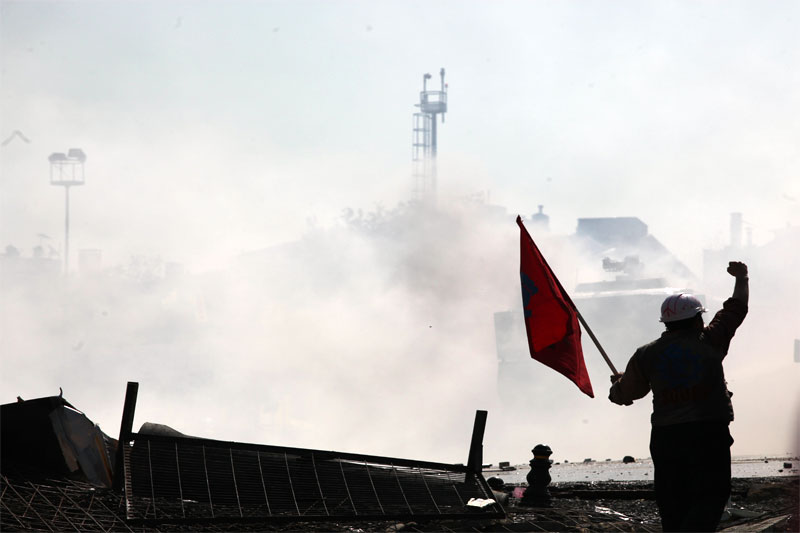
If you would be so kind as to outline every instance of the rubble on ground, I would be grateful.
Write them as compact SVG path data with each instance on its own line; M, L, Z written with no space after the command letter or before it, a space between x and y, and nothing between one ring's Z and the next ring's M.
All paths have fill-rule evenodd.
M509 498L506 519L465 518L456 520L359 520L314 522L290 521L226 522L211 524L166 524L133 525L126 522L123 494L70 479L28 481L3 477L0 489L2 493L2 531L48 531L48 520L57 520L64 529L72 529L70 522L81 531L98 531L103 530L149 532L192 531L349 532L439 532L467 531L488 532L563 531L576 532L599 531L661 531L652 485L648 482L580 482L555 484L550 487L553 496L550 507L541 508L519 507L513 493L519 486L505 485L502 490ZM720 523L719 531L799 531L797 502L800 477L780 477L771 478L733 479L732 506L759 514L755 517L736 518Z
M2 457L0 477L0 531L136 531L141 533L180 531L363 532L544 531L635 531L656 532L661 530L652 481L618 481L550 483L548 497L533 505L520 505L527 485L506 484L499 478L483 479L479 454L482 431L474 433L469 462L478 469L429 462L218 441L189 437L165 425L145 423L138 435L128 428L118 441L107 436L82 413L60 396L2 405ZM731 501L720 531L798 531L799 476L785 477L733 479ZM252 487L275 496L271 504L291 503L296 513L255 512L249 502ZM366 494L373 494L381 512L367 517L357 511ZM395 483L407 514L386 510ZM263 484L264 471L289 474L284 485ZM198 508L206 494L211 517L196 518L187 508ZM236 513L226 514L225 488L234 488ZM195 465L190 450L199 446L203 460ZM203 470L200 485L182 482ZM330 480L343 480L342 491L330 491ZM169 473L177 474L177 484L165 484ZM275 470L268 461L273 455L282 461ZM118 442L130 449L118 455ZM113 467L117 460L126 467L124 471ZM222 504L211 506L212 494ZM454 497L470 496L460 504ZM336 514L342 505L348 513ZM198 499L191 497L198 485Z

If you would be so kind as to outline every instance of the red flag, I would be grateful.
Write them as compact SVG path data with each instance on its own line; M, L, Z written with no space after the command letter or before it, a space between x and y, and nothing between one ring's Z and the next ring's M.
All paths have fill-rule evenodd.
M574 305L545 260L518 216L516 220L520 228L520 273L525 324L531 357L559 372L575 383L579 389L590 397L594 397L592 388L583 357L580 338L581 334L576 311Z

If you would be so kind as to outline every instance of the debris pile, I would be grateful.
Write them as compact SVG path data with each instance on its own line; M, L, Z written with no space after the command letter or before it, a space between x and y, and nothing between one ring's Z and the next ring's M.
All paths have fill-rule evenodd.
M108 437L81 412L59 396L2 405L2 473L0 477L0 531L116 531L141 532L194 531L271 531L275 532L326 531L448 532L457 531L638 531L661 531L652 482L593 482L541 484L536 472L532 478L550 494L545 505L521 505L527 486L506 484L499 478L484 479L480 469L482 431L474 431L469 464L478 466L477 471L467 466L323 451L217 441L188 436L163 425L146 423L138 433L121 431L122 452L117 456L117 441ZM799 477L736 479L721 531L798 531ZM536 446L531 466L549 467L549 448ZM126 420L132 423L132 408Z

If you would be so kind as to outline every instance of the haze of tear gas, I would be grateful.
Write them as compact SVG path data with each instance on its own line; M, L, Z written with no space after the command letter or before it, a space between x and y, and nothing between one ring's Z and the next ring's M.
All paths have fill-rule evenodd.
M223 12L212 4L3 3L2 9L3 122L24 131L31 144L15 139L2 148L1 242L29 250L42 232L57 244L63 228L63 195L47 183L46 155L78 145L88 153L87 184L72 194L73 249L102 248L108 269L100 276L3 283L1 384L7 399L54 394L62 386L67 397L113 436L118 427L126 380L141 382L136 426L148 419L205 437L464 462L475 408L490 410L484 453L488 461L525 461L533 444L546 441L562 457L647 455L648 401L623 409L604 401L608 370L585 339L587 363L599 398L585 399L564 377L541 367L527 405L511 409L497 396L493 312L519 306L516 213L530 214L540 202L547 206L555 236L539 243L567 287L604 275L557 236L572 233L580 216L636 216L698 274L702 247L726 245L729 212L743 210L759 246L774 242L762 269L752 264L752 311L733 343L727 366L737 414L734 454L782 453L793 447L791 425L797 419L798 365L791 363L791 343L797 332L797 247L768 233L797 220L797 62L791 23L794 3L736 4L724 12L695 4L631 3L609 10L563 3L519 5L476 3L473 10L428 6L440 15L421 20L401 2L374 7L322 3L301 9L289 3L238 4ZM451 112L440 136L440 209L431 213L407 206L409 119L422 71L448 66ZM622 309L618 326L596 333L627 352L610 354L620 368L639 341L659 333L654 311L654 330L632 331ZM465 203L453 199L490 188L492 202ZM731 290L722 271L720 286L707 291L715 304ZM185 264L184 275L165 275L169 260ZM485 203L506 205L506 217Z
M166 423L185 433L223 439L454 461L463 460L475 409L489 409L490 415L485 445L486 456L524 461L531 442L547 441L561 457L647 455L648 400L624 410L605 400L608 368L585 338L587 364L599 397L589 400L563 377L540 365L534 379L518 388L525 404L501 401L497 389L493 312L518 307L518 242L512 219L481 203L460 203L431 210L406 205L361 218L346 211L338 228L310 230L299 242L242 255L234 268L213 274L162 277L155 265L139 265L62 285L21 284L5 288L4 326L3 390L45 395L63 386L69 399L113 433L119 420L124 381L141 382L137 420ZM797 369L790 358L792 323L774 319L773 312L797 310L787 292L763 293L770 283L756 282L751 315L733 345L727 367L739 414L734 430L738 454L786 453L793 445ZM559 236L544 236L539 243L557 272L574 270L581 252L567 248ZM632 319L621 309L617 328L595 332L610 344L634 347L654 333L631 331ZM797 287L790 274L779 270L780 288ZM623 368L628 354L613 353L617 365Z

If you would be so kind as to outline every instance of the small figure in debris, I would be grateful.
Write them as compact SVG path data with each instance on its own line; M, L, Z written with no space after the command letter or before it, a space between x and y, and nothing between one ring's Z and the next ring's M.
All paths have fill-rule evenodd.
M523 496L521 504L538 506L543 505L548 505L550 500L550 494L547 488L551 481L549 470L553 462L548 458L553 454L551 449L548 445L539 444L533 448L532 452L534 457L530 462L531 469L526 478L528 486Z
M502 506L507 508L509 500L509 496L504 490L505 482L500 478L496 476L493 476L487 479L487 483L491 489L495 500Z
M624 373L612 376L609 400L620 405L627 405L653 391L653 407L650 449L655 471L655 493L664 531L714 531L725 508L731 489L730 423L733 419L733 410L723 372L722 361L727 354L731 339L747 314L749 294L748 269L743 262L730 262L726 271L736 279L733 292L708 325L704 325L702 313L706 311L700 300L690 294L677 294L668 297L661 306L661 320L667 328L660 338L637 349L631 358Z

